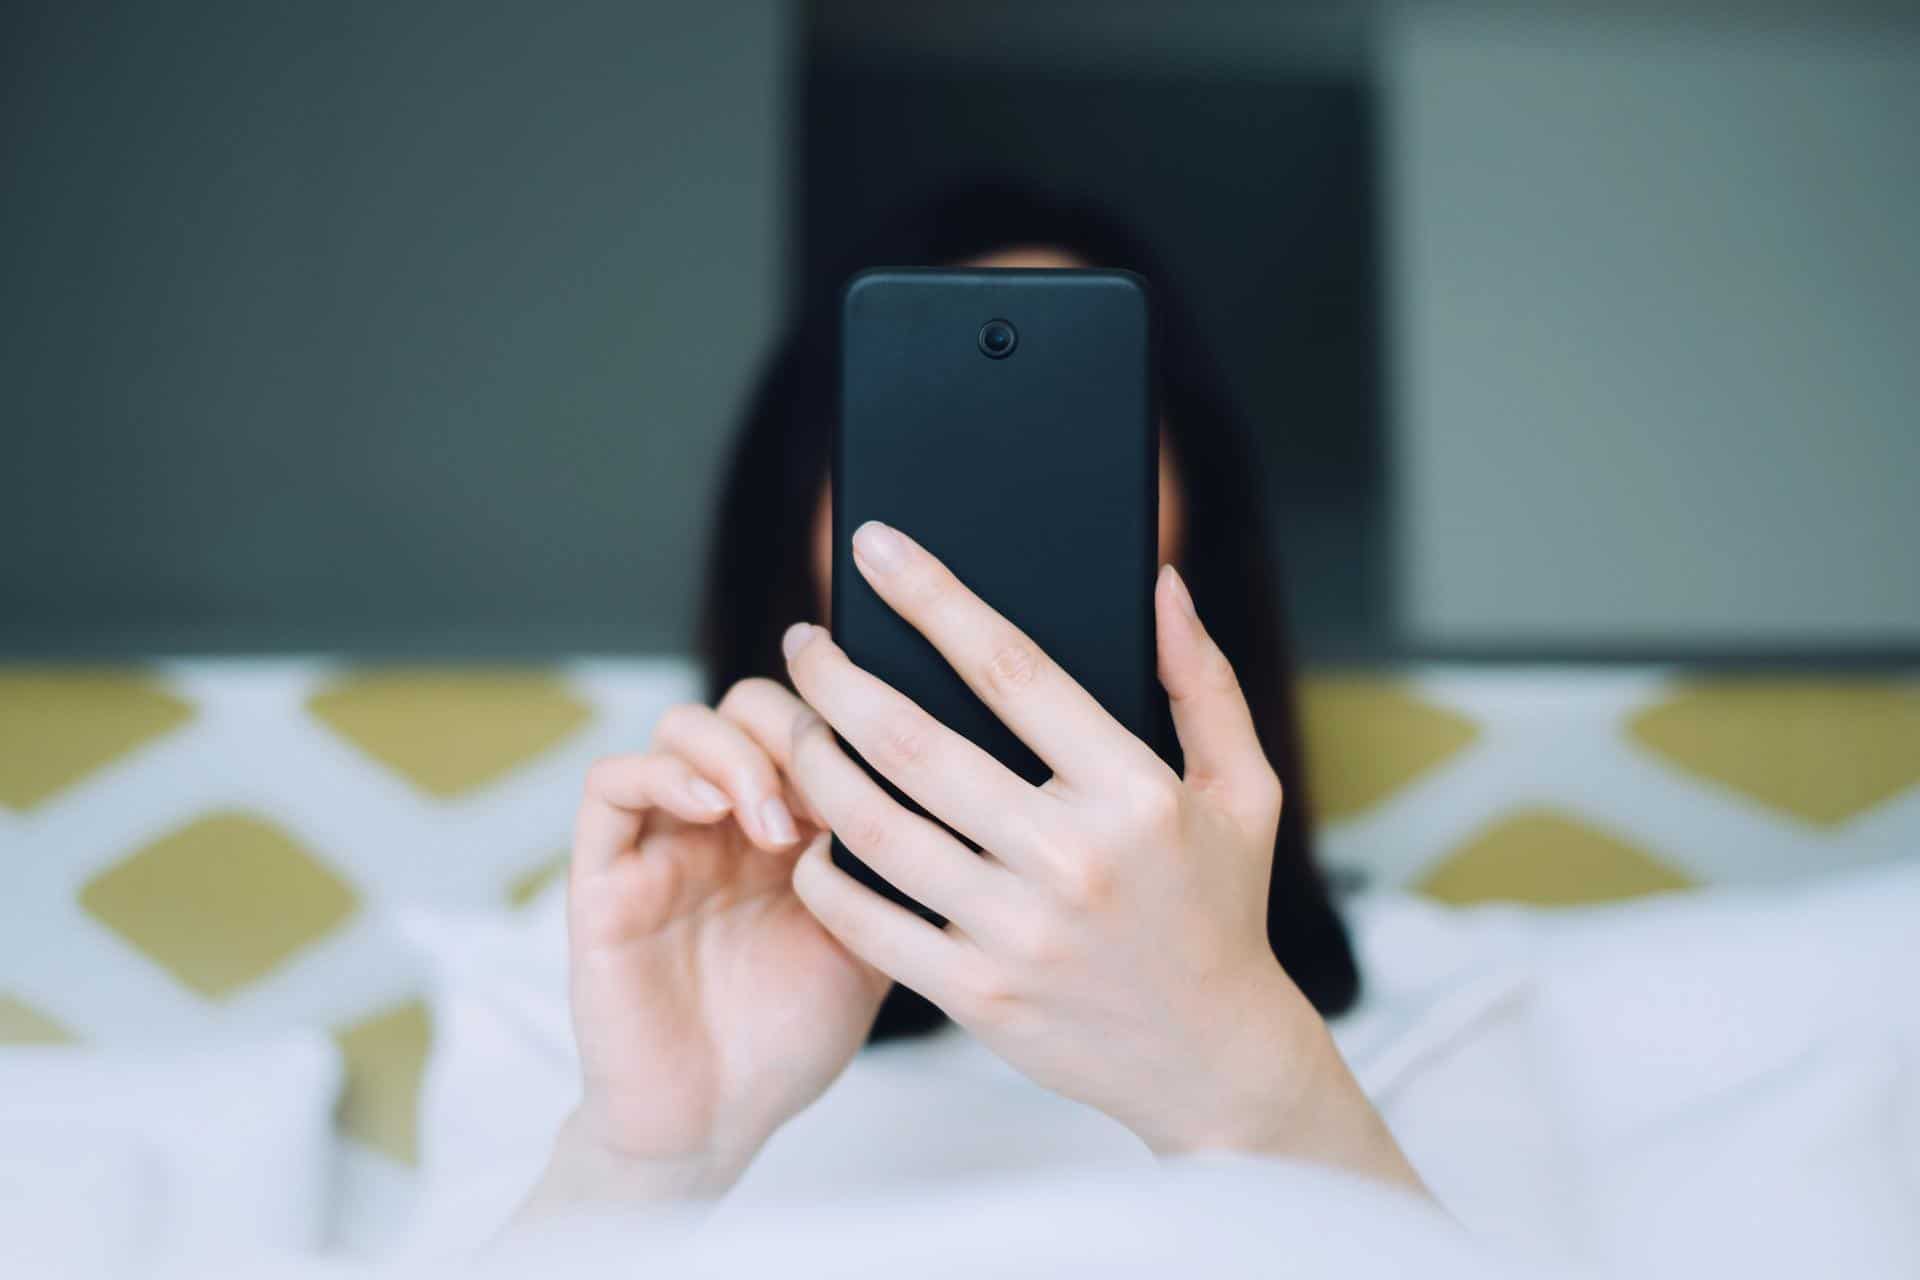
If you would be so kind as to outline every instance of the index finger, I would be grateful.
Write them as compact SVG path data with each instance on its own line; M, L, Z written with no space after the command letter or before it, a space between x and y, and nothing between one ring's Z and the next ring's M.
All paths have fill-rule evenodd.
M662 809L684 821L700 824L715 822L729 811L728 797L703 781L684 761L664 754L609 756L594 763L588 771L575 824L572 865L578 871L592 873L604 871L637 845L651 810Z
M1071 785L1075 777L1158 766L1158 757L1113 717L1027 635L974 594L940 560L897 530L875 520L862 524L853 536L854 561L877 594L931 643L982 702L1059 777Z

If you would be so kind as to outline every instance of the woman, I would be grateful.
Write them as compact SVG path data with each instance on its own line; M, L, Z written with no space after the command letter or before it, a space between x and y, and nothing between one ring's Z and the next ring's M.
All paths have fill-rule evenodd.
M663 717L651 752L602 760L590 771L577 820L569 895L571 993L585 1086L529 1207L719 1195L773 1132L826 1089L867 1039L916 1033L950 1017L1038 1083L1108 1113L1162 1154L1212 1150L1305 1157L1420 1191L1420 1182L1338 1056L1323 1020L1358 994L1354 960L1309 847L1287 654L1255 474L1167 277L1132 241L1098 218L989 189L952 199L866 248L862 263L1128 267L1154 282L1161 317L1164 402L1156 640L1171 712L1163 742L1131 738L1040 651L902 531L869 524L855 533L854 559L868 580L1056 772L1043 788L1029 787L851 663L821 626L829 590L828 449L834 405L833 307L805 304L755 394L725 488L710 573L704 636L712 705L677 707ZM826 831L953 924L941 931L865 889L830 863ZM981 855L897 804L839 748L836 732L931 812L981 846Z

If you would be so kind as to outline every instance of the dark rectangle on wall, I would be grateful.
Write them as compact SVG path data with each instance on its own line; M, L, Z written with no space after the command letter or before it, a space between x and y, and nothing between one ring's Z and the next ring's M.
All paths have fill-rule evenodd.
M959 184L999 180L1116 214L1146 235L1178 278L1262 449L1301 647L1314 658L1380 653L1391 648L1383 433L1373 101L1363 68L1278 67L1271 75L1187 66L1125 69L837 46L819 31L807 48L789 287L795 299L817 298L861 266L859 244L874 227Z

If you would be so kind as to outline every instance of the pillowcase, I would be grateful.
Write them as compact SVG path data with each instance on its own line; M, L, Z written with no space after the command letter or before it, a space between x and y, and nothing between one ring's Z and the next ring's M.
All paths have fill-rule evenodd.
M401 936L424 960L434 1037L418 1098L418 1166L415 1220L404 1236L401 1253L433 1255L477 1246L507 1222L543 1169L554 1135L579 1098L578 1069L568 1007L564 884L554 884L521 910L406 911L397 919Z
M1767 889L1721 889L1538 917L1539 990L1536 1016L1543 1054L1582 1156L1600 1157L1670 1118L1774 1075L1836 1043L1888 1043L1910 1056L1920 1054L1920 1006L1909 985L1920 961L1920 861L1851 871L1815 882Z
M124 1133L52 1125L12 1124L0 1128L0 1274L27 1276L55 1275L102 1276L133 1272L157 1247L165 1193L162 1165L151 1148Z
M333 1142L332 1117L344 1073L333 1041L317 1032L294 1032L266 1041L148 1050L84 1047L16 1047L0 1050L0 1152L31 1148L52 1167L63 1136L71 1158L63 1177L82 1179L74 1194L101 1205L101 1228L126 1246L155 1254L225 1255L317 1249L326 1231Z
M1423 942L1407 949L1444 963L1465 951L1487 964L1520 964L1533 974L1530 1020L1543 1105L1561 1127L1565 1167L1572 1169L1576 1251L1611 1251L1650 1267L1655 1248L1620 1248L1630 1238L1699 1262L1736 1251L1718 1236L1747 1214L1783 1241L1773 1256L1791 1258L1794 1224L1806 1224L1811 1203L1795 1171L1816 1153L1855 1207L1881 1203L1890 1166L1908 1186L1920 1186L1920 1077L1885 1062L1912 1063L1920 1051L1920 1007L1898 976L1920 971L1920 863L1889 863L1788 886L1710 889L1593 908L1544 910L1492 906L1445 912L1459 932L1449 938L1445 920L1428 922ZM1745 1187L1738 1213L1729 1200L1703 1201L1689 1177ZM1739 1170L1709 1160L1724 1152L1745 1152L1753 1167ZM1877 1055L1878 1076L1858 1064Z
M1920 1187L1909 1179L1898 1140L1907 1066L1889 1045L1866 1043L1834 1046L1679 1114L1635 1142L1623 1144L1588 1170L1587 1207L1589 1234L1610 1270L1622 1275L1653 1277L1834 1275L1865 1279L1920 1276L1920 1249L1914 1210L1920 1203Z

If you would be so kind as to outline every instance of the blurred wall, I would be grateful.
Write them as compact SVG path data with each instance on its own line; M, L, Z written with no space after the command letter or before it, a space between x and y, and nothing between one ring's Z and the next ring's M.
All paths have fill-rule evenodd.
M1302 628L1321 658L1490 649L1530 653L1920 646L1918 361L1912 358L1920 279L1910 228L1920 224L1920 36L1892 3L1691 6L1686 20L1584 0L1547 6L1199 3L903 6L878 0L734 0L716 5L425 3L277 7L16 0L0 14L0 654L266 649L504 653L682 648L722 437L778 307L788 199L799 27L845 65L961 82L984 66L1067 105L1186 93L1196 125L1173 184L1297 179L1295 152L1218 155L1258 86L1315 77L1350 81L1367 120L1383 119L1387 358L1384 442L1278 414L1274 446L1303 493L1281 493ZM1052 165L1037 127L997 154L1071 175L1109 152L1073 145ZM1280 386L1295 342L1273 359L1248 344L1241 363ZM1364 278L1307 307L1375 309ZM1300 463L1364 462L1357 490ZM1059 126L1121 133L1114 116L1085 111Z
M228 0L190 5L15 3L0 11L0 423L0 651L358 648L464 652L680 647L689 635L688 608L721 433L776 312L787 13L775 0L704 5L564 4L255 5Z
M1905 648L1920 646L1920 346L1920 28L1859 13L1842 20L1809 5L1684 20L1605 13L1427 6L1390 10L1382 42L1395 384L1392 390L1400 606L1412 644L1661 649Z

